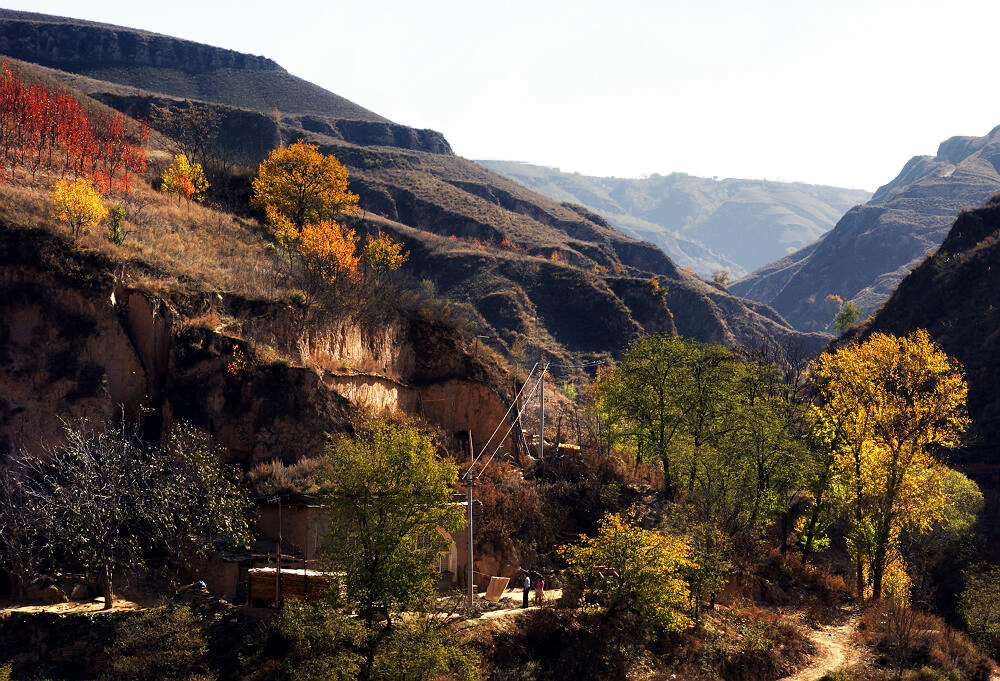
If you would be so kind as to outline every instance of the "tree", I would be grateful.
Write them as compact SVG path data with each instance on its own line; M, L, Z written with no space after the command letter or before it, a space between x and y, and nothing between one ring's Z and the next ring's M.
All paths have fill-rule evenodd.
M841 443L834 462L834 491L851 510L852 526L848 544L855 557L859 591L862 587L865 564L870 562L873 599L881 598L887 562L904 528L920 534L942 520L947 500L944 483L948 469L935 458L935 450L956 446L969 421L965 410L967 387L962 369L931 341L926 331L920 329L901 339L876 332L863 344L854 344L820 356L814 367L822 400L821 417L830 424Z
M353 435L337 435L328 447L327 498L332 517L326 554L332 568L344 574L347 601L355 608L366 629L360 679L371 680L378 650L389 641L400 612L424 607L435 588L437 577L432 565L449 544L441 532L455 531L463 525L463 510L451 504L452 489L458 478L456 465L439 458L433 438L412 424L367 414L355 424Z
M734 430L736 423L733 417L736 406L734 387L740 363L733 352L721 346L704 345L665 334L637 338L630 343L617 367L599 375L595 388L598 407L608 421L609 430L634 441L638 459L644 446L663 463L666 491L671 495L680 489L693 491L705 464L706 451L716 446L722 437Z
M27 481L25 477L28 472L22 467L16 466L3 471L0 480L0 554L8 566L12 580L14 598L18 601L24 601L27 585L38 568L45 549L43 530L48 514L44 501L26 493Z
M161 176L161 191L177 195L179 200L182 195L189 203L192 199L197 202L202 201L209 186L201 164L189 162L188 157L183 153L175 156L174 161L163 172Z
M857 324L860 318L860 313L856 305L851 301L843 302L833 321L834 328L843 333L849 328Z
M721 269L713 272L712 275L713 281L721 287L726 288L728 284L730 277L730 272L727 270Z
M325 220L315 224L306 224L298 235L296 247L310 282L310 288L315 290L322 283L331 284L345 278L352 279L356 278L360 257L355 255L355 247L358 237L353 230L332 221Z
M366 265L373 271L379 274L400 269L409 257L409 251L403 252L403 244L395 241L387 234L379 232L378 237L368 236L362 251L362 256Z
M53 194L53 215L57 219L70 225L74 239L78 239L81 233L98 224L108 215L108 210L104 205L99 194L88 180L80 179L72 181L61 179L55 183Z
M331 219L340 213L351 214L357 212L358 196L348 190L348 174L346 169L334 156L321 154L316 146L299 141L290 146L274 149L258 168L258 174L252 184L251 206L264 211L268 206L292 223L296 229L301 229L307 224Z
M149 556L164 549L180 557L208 549L219 537L233 544L246 543L250 537L246 512L250 504L245 493L236 486L230 473L222 468L217 453L194 435L195 431L186 425L173 432L166 447L142 443L136 426L123 420L119 425L98 428L84 420L64 428L65 444L50 452L45 462L23 456L19 462L19 475L11 477L18 484L17 496L40 510L38 533L44 539L43 550L58 569L77 568L99 577L107 609L113 606L115 574L121 569L143 569Z
M642 624L666 631L681 631L691 626L693 621L684 613L690 596L689 588L682 575L682 571L694 565L690 558L691 548L680 538L641 528L634 513L626 515L608 513L599 521L597 535L593 537L581 536L579 543L560 546L559 553L566 559L571 575L584 586L585 596L602 607L606 616L633 616Z
M966 622L971 635L987 652L995 654L1000 648L1000 566L991 566L980 565L975 567L967 577L965 588L962 592L959 603L959 610Z

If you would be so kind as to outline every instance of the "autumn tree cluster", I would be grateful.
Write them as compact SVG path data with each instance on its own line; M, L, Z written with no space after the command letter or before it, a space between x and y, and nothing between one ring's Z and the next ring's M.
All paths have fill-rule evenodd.
M90 178L101 191L119 190L130 192L130 173L144 174L146 164L145 146L149 133L148 126L138 124L119 113L88 111L72 94L51 89L38 81L30 84L4 64L0 76L0 181L13 178L21 168L33 177L41 170Z
M189 201L202 201L209 186L201 164L190 162L187 156L183 153L176 156L170 166L165 169L161 176L161 192L177 195L179 201L181 197Z
M376 277L399 269L409 257L402 245L381 232L376 236L369 235L359 254L356 247L360 239L354 230L335 220L339 215L354 215L358 209L358 195L348 191L348 171L334 156L321 154L317 146L299 141L289 146L274 149L260 165L253 186L251 206L264 212L266 222L276 242L288 255L290 267L297 259L301 265L307 287L314 293L325 286L357 282L362 265Z
M662 468L666 495L675 503L669 530L686 536L695 554L691 585L696 601L712 598L721 586L718 567L728 563L734 547L750 548L778 525L782 544L798 538L804 560L828 544L832 525L842 527L848 553L856 564L856 593L877 599L888 594L908 599L910 591L907 548L918 546L922 537L969 531L983 498L973 482L944 464L941 453L956 446L968 423L965 408L967 389L962 369L939 349L922 330L901 339L876 333L866 341L823 354L808 370L782 368L759 357L663 335L633 340L615 368L599 375L592 393L607 445L631 455L637 461L657 461Z

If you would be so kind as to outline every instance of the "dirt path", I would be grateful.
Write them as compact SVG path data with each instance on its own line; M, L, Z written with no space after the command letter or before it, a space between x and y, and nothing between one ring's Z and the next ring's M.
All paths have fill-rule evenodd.
M862 650L850 640L857 627L859 615L853 613L843 624L825 626L815 630L810 630L809 637L817 650L807 667L790 676L785 677L779 681L815 681L825 674L861 661L862 657Z

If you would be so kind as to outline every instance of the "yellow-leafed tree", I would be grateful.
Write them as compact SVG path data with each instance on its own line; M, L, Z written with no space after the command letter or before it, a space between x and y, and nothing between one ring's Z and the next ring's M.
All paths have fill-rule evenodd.
M824 400L820 410L824 421L833 427L836 439L833 491L848 507L852 524L847 545L856 563L858 595L864 592L866 570L870 569L871 595L876 599L882 597L884 581L901 532L906 529L919 534L945 521L949 503L946 482L950 470L934 456L937 449L955 447L969 422L966 412L967 386L961 366L937 347L923 329L901 338L876 332L864 344L853 344L832 353L823 353L813 368Z
M642 529L635 514L607 514L599 522L597 535L593 537L580 536L580 543L561 546L559 552L566 560L573 578L583 585L585 597L604 608L607 616L634 616L642 623L666 631L683 631L694 624L686 613L690 600L690 589L682 575L683 570L693 566L690 546L682 539L652 530Z
M165 169L161 176L161 191L178 195L178 201L182 195L187 200L202 201L209 186L201 165L197 163L191 164L185 154L178 154L171 165Z
M71 228L74 239L78 238L81 233L98 224L108 215L108 210L104 205L100 195L94 188L90 181L81 178L73 181L61 179L56 182L53 193L53 214L55 218L68 224Z
M380 232L377 237L369 235L363 248L363 256L365 264L375 272L380 273L399 270L409 257L409 251L404 252L402 243L394 241L389 235Z
M264 211L269 205L275 214L280 214L300 230L307 224L328 220L340 213L352 214L357 211L358 195L348 191L348 171L334 156L320 153L317 146L299 141L287 147L278 147L259 165L257 177L253 180L251 206Z

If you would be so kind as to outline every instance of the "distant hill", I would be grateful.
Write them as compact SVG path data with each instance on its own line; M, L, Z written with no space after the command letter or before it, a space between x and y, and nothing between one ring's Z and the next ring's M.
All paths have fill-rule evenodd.
M976 452L973 461L999 463L994 444L1000 440L1000 195L979 208L962 212L954 222L935 254L926 258L904 279L882 308L854 336L866 337L877 330L901 336L917 328L925 328L946 352L961 361L965 368L969 385L968 405L973 422L969 450Z
M918 156L909 161L894 180L879 189L867 204L852 209L820 240L786 257L764 266L729 287L733 292L771 305L796 328L807 330L825 329L833 317L825 296L833 294L854 302L865 317L884 302L907 273L940 244L959 210L979 205L1000 188L1000 127L983 137L955 137L943 142L935 156Z
M630 338L647 331L674 331L703 341L750 345L775 344L816 351L827 337L797 332L768 307L734 297L724 290L681 272L657 246L630 238L587 209L549 199L477 164L455 156L440 133L401 126L288 74L271 61L131 29L6 12L0 15L0 47L13 56L47 65L30 68L80 89L96 99L131 114L142 114L152 105L181 112L198 99L220 112L222 123L215 142L252 167L276 144L302 138L339 157L350 170L351 189L359 193L364 211L356 223L360 230L384 229L403 239L412 255L407 271L443 296L469 306L470 320L494 347L509 355L532 357L543 351L560 358L616 355ZM71 45L82 40L87 59L72 57L52 45ZM138 66L127 66L129 55L139 55ZM281 117L272 116L271 104L279 105Z
M772 182L764 180L714 179L695 177L681 173L638 179L587 176L519 162L486 160L479 163L553 199L581 204L603 216L617 228L634 237L656 243L681 267L690 266L700 275L707 276L720 269L728 270L733 277L739 277L769 261L785 256L814 241L830 228L850 208L869 199L871 195L866 191L799 183Z

